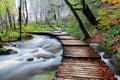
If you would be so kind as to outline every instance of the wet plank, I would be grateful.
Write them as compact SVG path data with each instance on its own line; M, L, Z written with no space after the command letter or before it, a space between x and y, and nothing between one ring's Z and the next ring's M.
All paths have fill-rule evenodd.
M80 40L61 40L63 45L65 46L66 45L75 45L73 46L80 45L88 45L86 43Z
M51 32L49 33L57 36L69 36L69 34L65 32Z
M63 46L64 50L64 56L69 57L73 57L86 58L100 58L100 56L96 53L95 52L93 49L88 46Z
M101 61L100 56L96 53L95 52L92 48L88 47L90 46L84 42L80 40L78 40L78 38L73 37L68 34L63 32L64 33L60 32L53 32L51 33L50 31L50 34L53 34L57 36L61 41L63 45L64 50L63 59L61 64L58 69L58 70L55 75L53 79L54 80L116 80L116 79L112 73L108 68L105 63Z
M59 68L59 72L55 75L57 76L55 80L64 80L68 79L69 80L69 79L74 80L112 80L110 79L115 80L115 78L114 78L112 73L108 70L107 66L101 62L99 61L101 60L84 60L80 59L82 60L78 59L74 60L75 59L65 59L62 63L60 67Z
M64 40L78 40L80 39L75 37L69 36L58 36L59 39Z

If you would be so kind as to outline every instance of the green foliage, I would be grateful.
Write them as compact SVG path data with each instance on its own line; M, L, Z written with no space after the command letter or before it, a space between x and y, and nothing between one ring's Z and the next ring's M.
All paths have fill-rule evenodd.
M112 0L102 0L102 2L106 2L111 3L114 1Z
M39 26L41 25L31 24L26 25L28 26L24 26L23 24L22 29L24 31L45 31L53 29L47 25L43 25Z
M108 14L109 16L109 11L107 12L103 9L102 9L98 11L99 17L97 17L97 19L99 22L98 27L99 25L99 29L104 30L111 28L110 27L110 21L106 18Z
M73 36L74 36L78 37L82 39L84 37L81 30L80 29L78 25L78 23L75 19L74 17L69 17L70 21L69 23L69 20L66 24L62 24L64 25L64 28L66 28L67 32L71 34ZM67 25L67 26L66 27L66 25Z
M0 0L0 5L1 3L0 8L0 14L6 14L6 8L9 8L10 9L10 13L15 13L16 11L15 6L14 8L14 4L15 0Z
M117 31L114 29L112 30L108 30L107 32L107 36L106 34L105 39L109 39L119 35L119 31Z
M0 51L7 51L7 49L3 47L4 48L0 48Z
M8 31L10 32L6 34L5 31L2 33L0 33L0 35L1 39L8 42L11 41L17 41L19 37L19 32L12 31ZM24 37L28 35L27 33L22 33L22 37Z
M105 31L107 32L104 39L102 46L109 48L113 45L117 45L118 44L119 46L119 42L120 32L120 25L116 25L115 27L111 28L112 29Z
M9 33L10 35L9 36L17 39L19 37L19 33L17 32L10 31Z
M119 51L116 55L116 56L120 61L120 53Z
M76 5L78 6L73 6L73 8L82 8L82 5Z
M0 4L3 4L1 5L0 6L0 14L5 14L6 12L6 8L4 4L3 0L0 0Z
M120 20L119 21L120 17L120 13L119 15L120 8L120 4L114 4L113 6L107 7L107 9L102 8L101 10L100 8L98 12L99 16L98 15L97 19L99 22L99 26L98 24L99 28L99 29L104 30L108 29L117 24L119 24ZM110 5L109 3L108 5ZM105 1L106 1L107 0L105 0ZM110 0L108 0L108 1L109 1ZM106 6L107 6L107 5L106 4Z

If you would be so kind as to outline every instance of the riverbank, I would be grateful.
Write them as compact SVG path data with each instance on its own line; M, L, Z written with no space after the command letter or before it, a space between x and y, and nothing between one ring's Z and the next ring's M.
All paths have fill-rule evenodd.
M13 53L13 50L11 49L7 49L3 47L5 46L3 46L5 42L15 42L20 40L18 40L19 36L19 33L17 32L12 32L8 35L7 35L4 33L3 32L0 36L0 55L9 55L12 51ZM34 37L30 34L26 33L22 33L22 40L29 40L33 38ZM14 53L16 54L18 52L14 51Z
M116 57L120 58L119 57L118 55L117 57L117 52L119 55L120 51L120 25L118 25L108 30L104 31L100 31L93 34L91 34L90 42L95 43L101 44L100 45L103 49L111 51L115 51L116 55Z
M104 59L109 60L110 65L108 66L112 67L112 70L115 75L119 76L120 74L120 63L119 65L120 61L120 25L116 25L116 26L108 30L104 31L100 31L91 35L90 43L95 43L99 44L100 49L101 47L102 52L104 52L103 57Z

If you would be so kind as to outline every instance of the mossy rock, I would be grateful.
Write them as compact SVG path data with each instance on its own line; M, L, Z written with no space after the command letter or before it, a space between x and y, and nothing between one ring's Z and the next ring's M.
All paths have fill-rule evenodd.
M116 75L120 75L120 63L119 65L120 61L119 59L113 59L115 60L110 60L110 62L114 68L115 69L114 72Z
M0 55L9 55L12 51L12 49L0 48Z
M105 52L105 53L103 57L107 59L112 58L115 54L116 56L117 51L113 50L112 50L109 48L104 47L100 45L100 49Z
M105 55L103 57L105 58L109 58L107 59L111 58L116 55L117 51L109 50L110 51L105 51Z
M33 61L35 59L31 58L28 58L27 61Z

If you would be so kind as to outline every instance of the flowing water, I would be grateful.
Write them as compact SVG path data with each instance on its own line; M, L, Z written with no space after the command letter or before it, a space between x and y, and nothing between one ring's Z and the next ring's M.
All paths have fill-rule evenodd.
M32 79L35 75L39 75L46 74L43 72L46 72L48 74L47 70L48 71L51 73L51 72L56 69L56 68L61 62L62 56L61 56L63 52L62 46L60 42L56 39L52 37L51 39L49 36L38 35L34 35L34 38L30 40L6 43L5 44L4 46L9 49L13 49L14 50L11 55L6 55L0 56L0 80L32 80ZM13 53L17 51L17 54L15 54ZM43 80L39 78L38 80Z
M120 80L120 74L119 70L115 69L118 67L116 67L117 65L118 64L120 64L116 61L115 55L114 54L111 58L107 58L103 57L106 55L106 52L102 50L99 46L99 44L93 43L90 44L90 45L94 50L95 48L95 50L101 57L101 58L106 64L109 68L115 75L115 78L116 76L117 80ZM116 62L117 64L112 64L114 63L111 63L111 61L114 62Z

